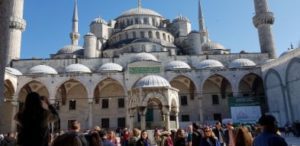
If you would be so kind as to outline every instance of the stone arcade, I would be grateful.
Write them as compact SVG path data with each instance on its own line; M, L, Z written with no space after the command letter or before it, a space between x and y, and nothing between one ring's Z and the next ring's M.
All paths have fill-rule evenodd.
M276 115L281 125L289 121L300 120L299 114L300 110L298 97L300 84L299 76L300 66L300 49L294 49L285 53L276 59L271 26L274 22L273 14L269 11L266 0L254 0L256 14L253 18L254 25L258 30L261 47L261 52L253 53L231 53L229 49L209 39L201 7L201 3L199 0L199 31L192 31L189 19L183 16L179 16L170 22L160 14L150 9L143 8L139 2L138 7L124 12L116 18L107 22L99 16L90 23L90 31L84 37L84 45L80 46L78 42L80 35L78 31L79 20L78 16L77 1L75 0L73 20L72 26L73 30L70 34L71 44L63 47L47 59L20 59L21 34L26 25L23 15L23 0L5 0L0 6L9 10L8 14L2 13L1 29L6 28L1 39L1 57L5 58L1 65L6 66L4 76L4 89L1 85L1 100L0 125L1 131L14 131L15 127L13 116L23 105L26 95L33 91L48 97L51 103L56 105L61 119L56 127L67 130L68 124L71 120L78 120L84 128L90 128L97 125L107 128L127 127L154 128L163 125L168 129L178 128L180 123L196 121L203 122L230 118L229 98L250 98L259 100L262 112L268 112Z

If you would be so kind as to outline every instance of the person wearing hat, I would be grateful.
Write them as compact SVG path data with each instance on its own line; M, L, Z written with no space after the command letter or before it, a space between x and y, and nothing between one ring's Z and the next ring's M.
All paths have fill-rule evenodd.
M278 130L277 123L275 117L271 115L265 115L261 116L258 122L261 125L262 129L262 133L257 136L254 140L253 142L253 146L287 146L287 144L284 138L283 138L277 134L276 134Z

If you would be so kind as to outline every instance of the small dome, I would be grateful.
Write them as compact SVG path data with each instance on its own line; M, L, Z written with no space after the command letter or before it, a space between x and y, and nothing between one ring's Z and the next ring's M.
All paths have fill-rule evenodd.
M279 57L281 57L287 54L289 54L289 53L294 51L295 50L297 49L290 49L282 53Z
M99 69L100 72L121 72L123 69L124 68L120 65L115 63L106 63L102 65Z
M149 53L146 53L142 52L144 53L139 53L132 57L131 62L144 61L158 61L156 57L153 55Z
M170 71L179 70L190 70L191 68L188 64L182 61L172 61L170 62L166 65L165 70L172 70Z
M96 35L90 32L89 32L84 35L86 36L94 36Z
M69 45L65 46L56 53L59 54L70 54L74 53L74 52L84 48L80 47L82 46L72 45Z
M95 18L91 23L91 25L94 24L103 24L107 25L107 23L104 19L99 16L100 17Z
M226 50L226 48L222 45L218 43L210 41L209 42L202 44L202 46L203 50L207 51L205 50L211 50L215 49L220 50Z
M197 64L196 68L199 69L215 68L224 68L224 66L221 62L217 60L208 59L206 60L201 61L199 64Z
M5 67L5 72L18 76L22 75L22 73L18 70L14 68L9 67Z
M147 76L146 76L141 79L136 83L134 87L138 88L151 87L171 87L171 86L168 81L164 78L160 76L156 75L149 75Z
M37 65L29 69L28 74L58 74L56 70L53 68L49 66L45 65Z
M256 64L251 60L243 58L239 59L236 59L231 62L229 66L229 68L243 68L256 66Z
M188 18L181 15L179 16L173 20L173 22L177 22L181 21L190 22L190 20Z
M131 9L122 13L121 16L118 17L123 17L137 15L150 15L162 17L160 14L152 10L144 8L135 8Z
M124 30L137 29L157 29L157 28L151 25L145 24L133 24L135 25L131 25L125 28Z
M70 73L91 73L91 70L87 67L85 65L79 64L72 64L70 65L65 68L65 72Z

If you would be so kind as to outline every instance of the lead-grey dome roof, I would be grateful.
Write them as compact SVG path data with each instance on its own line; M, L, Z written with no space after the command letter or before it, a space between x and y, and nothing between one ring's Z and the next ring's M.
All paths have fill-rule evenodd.
M222 45L219 43L211 41L208 42L203 44L202 43L202 48L205 50L211 50L215 49L220 50L226 50L226 48Z
M152 54L143 52L144 53L139 53L132 57L131 62L144 61L158 61L157 58L153 55Z
M99 16L98 17L94 19L91 23L91 25L96 23L97 24L103 24L107 25L107 23L104 19Z
M175 60L177 61L172 61L167 64L165 68L165 70L172 70L170 71L177 70L190 70L191 68L188 64L182 61Z
M136 83L134 87L138 88L151 87L171 87L170 83L164 78L160 76L156 75L150 75L146 76L142 78Z
M22 75L22 73L18 70L14 68L9 67L5 67L5 72L18 76Z
M177 22L182 21L190 22L190 20L188 18L181 15L177 16L173 21L173 22Z
M84 49L80 46L74 45L67 45L65 46L58 51L57 54L71 54L81 49Z
M289 53L294 51L295 50L297 49L290 49L288 50L283 52L279 57L281 57L287 54L289 54Z
M91 73L91 71L87 66L80 64L72 64L70 65L65 68L65 72L68 73Z
M229 68L243 68L252 67L256 66L256 62L255 64L252 60L244 58L239 58L241 59L236 59L232 61L229 65Z
M120 65L115 63L106 63L104 64L99 68L99 72L121 72L123 69L124 68Z
M215 68L223 68L224 66L220 61L211 59L209 59L201 61L199 64L197 64L196 68L199 69Z
M160 14L150 9L142 8L134 8L129 10L128 10L122 13L121 16L118 17L122 17L129 16L138 15L150 15L162 17Z
M29 69L28 74L58 74L56 70L53 68L49 66L45 65L37 65Z

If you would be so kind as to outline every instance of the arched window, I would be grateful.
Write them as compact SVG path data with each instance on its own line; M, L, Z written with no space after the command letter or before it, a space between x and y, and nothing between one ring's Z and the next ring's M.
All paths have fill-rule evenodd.
M163 40L167 41L166 40L166 36L164 32L163 34Z
M160 33L158 32L156 32L156 38L159 39L160 39Z
M136 32L134 30L133 34L133 38L136 38Z
M125 34L126 39L129 39L129 36L127 32Z
M152 25L155 26L156 26L155 23L155 19L156 18L152 17Z
M145 32L143 31L140 32L141 38L145 38Z
M171 42L170 39L170 35L168 35L168 41Z
M135 18L135 24L139 24L139 19L137 18Z
M149 24L148 18L144 18L143 20L144 24Z
M153 36L152 31L150 31L149 30L148 35L150 39L154 37Z

